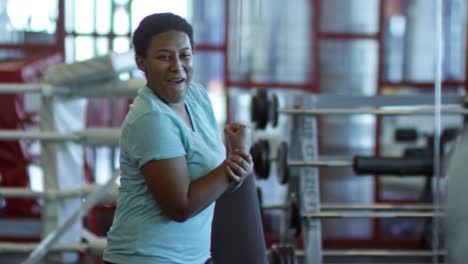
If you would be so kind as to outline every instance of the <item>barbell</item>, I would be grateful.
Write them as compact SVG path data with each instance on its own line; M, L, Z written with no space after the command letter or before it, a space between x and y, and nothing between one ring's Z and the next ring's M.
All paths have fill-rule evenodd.
M265 206L262 203L261 191L257 188L259 202L262 213L266 210L284 210L287 217L286 222L288 223L288 227L293 231L296 237L300 236L302 229L302 220L307 219L341 219L347 218L360 219L374 219L381 218L392 219L397 218L422 219L440 217L444 216L442 207L435 207L431 204L426 204L418 203L401 205L403 204L321 204L319 211L309 212L301 212L299 201L292 196L288 203L283 205Z
M277 165L277 176L280 183L284 184L288 183L290 176L290 167L352 167L355 173L359 175L370 174L395 175L405 176L418 175L433 175L433 162L431 158L423 157L384 157L362 156L355 156L346 160L288 160L288 145L285 141L280 143L277 150L277 154L275 158L271 158L270 153L270 143L266 140L260 140L252 145L250 151L254 164L254 170L258 178L263 179L267 179L270 174L271 163L276 161Z
M413 107L404 106L388 108L367 107L353 108L315 108L311 109L295 108L279 108L279 103L278 96L274 94L270 96L265 89L261 89L252 97L251 108L251 119L256 125L257 129L265 129L269 123L273 127L278 126L279 114L322 116L322 115L333 116L361 115L366 114L381 116L410 115L415 116L435 115L434 114L437 108L428 106L411 106ZM468 115L468 110L462 107L458 106L443 105L440 112L445 115ZM389 107L393 105L386 105Z
M360 219L379 218L429 218L442 217L444 213L440 212L430 212L402 211L380 212L368 212L364 211L356 212L334 211L321 211L317 212L306 212L302 214L302 218L312 219L321 218L319 219L330 218L356 218Z
M435 251L431 250L401 250L379 249L328 249L321 252L322 257L368 257L391 258L399 257L397 258L424 257L434 257L432 256L442 257L446 255L445 250L439 250ZM269 251L269 259L271 264L287 264L298 263L298 256L304 256L305 254L304 250L296 249L292 244L273 244Z
M348 204L344 203L320 203L320 209L324 211L331 211L335 210L342 211L395 211L423 211L434 210L434 206L429 203L400 204L385 203L371 204L356 204L352 203ZM289 204L278 204L274 205L260 205L262 210L285 210L289 208Z

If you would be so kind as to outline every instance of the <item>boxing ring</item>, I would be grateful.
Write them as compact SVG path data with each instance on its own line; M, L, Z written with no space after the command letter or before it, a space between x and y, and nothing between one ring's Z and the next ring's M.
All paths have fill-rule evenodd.
M44 191L35 191L25 187L0 187L0 197L5 198L7 209L9 199L20 198L39 198L43 200L42 214L42 240L38 243L20 243L0 242L0 253L29 253L29 257L22 263L36 263L46 256L52 260L62 262L76 261L78 257L77 251L100 256L106 245L106 238L97 236L83 227L81 219L93 206L102 201L116 201L118 170L114 171L105 184L86 184L85 177L83 155L83 147L104 147L115 148L119 144L120 128L100 127L86 127L86 98L109 98L124 97L133 98L139 89L145 85L145 79L135 79L119 80L119 74L128 73L136 69L134 62L134 55L132 51L119 54L115 53L71 64L60 64L52 66L45 72L42 83L8 83L0 84L0 94L37 94L40 98L39 120L38 130L0 129L0 141L40 141L40 162L43 170Z

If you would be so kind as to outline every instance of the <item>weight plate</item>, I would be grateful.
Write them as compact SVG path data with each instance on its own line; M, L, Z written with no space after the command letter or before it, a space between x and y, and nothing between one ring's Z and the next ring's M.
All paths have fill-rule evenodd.
M254 164L254 170L257 177L257 178L262 179L266 179L269 177L270 173L270 163L271 159L270 154L270 148L269 144L267 140L259 140L257 143L253 144L250 150L250 153L252 157Z
M256 95L252 97L251 108L251 120L256 124L258 129L265 129L268 123L268 95L266 90L262 89L258 90Z
M296 237L299 237L301 233L302 226L301 225L302 223L300 213L300 208L297 199L293 195L290 199L289 210L288 214L289 220L289 228L293 230Z
M286 142L281 142L278 147L277 154L277 174L278 180L281 184L285 184L288 183L290 174L288 163L288 146Z
M262 156L261 163L262 171L263 175L263 179L267 179L270 175L271 156L270 153L270 145L268 141L266 140L261 140L261 158Z
M277 95L275 94L273 94L271 100L267 101L269 102L269 119L271 123L272 127L275 127L275 129L278 125L279 117L279 100Z
M280 253L277 245L272 245L271 249L270 250L270 264L284 264L280 261L282 261Z

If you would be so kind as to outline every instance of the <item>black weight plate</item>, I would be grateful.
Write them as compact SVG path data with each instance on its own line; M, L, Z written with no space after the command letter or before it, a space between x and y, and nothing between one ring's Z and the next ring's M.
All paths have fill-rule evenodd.
M254 169L256 176L260 179L266 179L269 177L270 173L270 163L271 159L270 154L270 149L269 144L267 140L259 140L257 143L253 144L250 150L250 153L252 157L254 164Z
M277 174L278 180L281 184L285 184L288 183L290 174L288 163L288 146L286 142L281 142L278 147L277 154Z
M256 95L252 98L251 107L251 120L255 123L256 123L258 129L265 129L268 123L268 95L266 90L262 89L258 90Z
M251 154L254 165L254 171L257 177L260 178L262 176L260 172L262 157L260 142L256 142L251 146L250 150L250 154Z
M269 100L269 119L271 123L272 127L276 127L275 128L278 126L279 116L279 100L276 94L273 94L271 100Z
M271 162L271 158L270 145L268 140L262 140L262 163L264 175L264 178L267 179L270 175Z
M289 228L293 229L296 237L299 237L301 233L302 223L301 217L300 214L300 208L298 202L296 198L291 198L289 205Z

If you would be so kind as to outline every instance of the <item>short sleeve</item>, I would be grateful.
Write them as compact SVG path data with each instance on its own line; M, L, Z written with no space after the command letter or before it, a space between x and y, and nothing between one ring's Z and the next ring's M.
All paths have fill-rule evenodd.
M130 144L130 149L133 153L129 154L134 157L137 165L140 170L143 165L152 160L157 160L178 157L187 155L184 147L181 129L173 118L165 114L155 112L146 114L136 119L127 132L128 141Z

